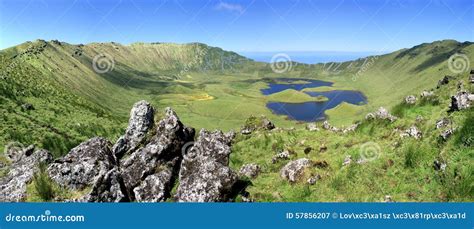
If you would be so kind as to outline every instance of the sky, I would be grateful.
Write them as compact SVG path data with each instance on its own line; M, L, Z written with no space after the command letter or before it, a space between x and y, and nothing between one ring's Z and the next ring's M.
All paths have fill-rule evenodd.
M382 52L408 48L421 43L445 39L454 39L460 41L474 41L474 0L285 0L212 0L208 1L188 0L0 0L0 50L28 41L39 39L50 40L55 39L73 44L111 41L127 44L138 42L171 42L178 43L199 42L237 52L318 51L347 52Z

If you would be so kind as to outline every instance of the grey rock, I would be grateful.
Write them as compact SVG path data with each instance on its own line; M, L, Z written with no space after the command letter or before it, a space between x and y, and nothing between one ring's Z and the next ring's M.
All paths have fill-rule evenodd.
M160 171L146 177L140 185L133 189L134 195L137 202L163 202L169 197L172 186L172 182L174 181L175 171L175 164L179 162L176 160L160 168Z
M394 202L392 196L388 195L385 195L384 197L384 201L383 202L389 203Z
M451 120L447 118L443 118L439 120L437 120L436 125L436 129L440 129L449 125L451 125Z
M193 128L189 128L183 125L174 111L169 108L167 108L165 112L165 118L160 121L157 126L156 135L154 135L146 146L132 153L128 158L121 160L120 165L122 175L126 188L131 195L130 198L134 199L134 189L142 183L147 177L156 173L158 168L165 166L169 163L182 158L183 147L188 143L193 141L195 132ZM143 188L154 186L144 185L139 189L141 193L147 191ZM166 182L162 183L170 186L170 181ZM148 199L142 196L141 199L145 201ZM151 178L146 182L150 183L153 178ZM178 170L177 166L172 170ZM148 191L153 193L153 190ZM174 178L171 176L170 180Z
M127 194L123 180L120 173L117 168L113 168L106 173L98 177L92 188L90 192L77 201L90 202L126 202L130 201Z
M328 130L334 132L339 132L339 129L331 125L328 121L324 121L322 125L323 129Z
M432 91L424 91L419 95L423 98L425 98L434 96L434 92Z
M280 172L280 176L284 179L289 181L290 182L295 182L302 177L303 174L305 169L311 166L311 162L309 159L305 158L301 158L293 161L288 162L281 170Z
M282 152L277 154L276 155L272 157L272 163L274 164L278 162L279 161L284 160L288 160L290 158L290 154L288 150L286 150Z
M134 104L132 109L131 109L129 122L128 126L124 135L120 137L116 143L113 147L113 153L118 157L120 157L126 153L135 149L144 139L149 130L153 127L154 115L154 108L147 102L142 100Z
M394 122L397 118L389 113L388 110L383 107L381 107L374 113L370 113L365 116L366 120L372 120L376 119L383 120L389 120L390 122Z
M247 135L257 130L271 130L275 129L275 126L269 119L262 115L262 116L259 117L251 116L247 119L246 123L241 129L241 134Z
M239 175L248 177L249 178L253 178L257 177L260 172L261 169L259 165L254 163L250 163L252 164L246 164L241 167L239 171Z
M235 134L231 133L225 134L220 131L210 132L201 130L198 138L194 145L184 157L179 174L179 184L176 196L177 201L182 202L220 202L229 200L233 191L233 188L238 179L237 174L228 166L229 162L229 156L231 152L231 143Z
M29 182L33 179L34 173L38 171L38 167L39 163L49 163L53 160L52 156L48 151L44 150L38 150L28 155L22 155L19 160L12 163L8 174L0 179L0 202L18 202L23 201L26 197L26 187Z
M310 185L314 185L317 181L321 179L321 177L318 173L318 175L312 176L307 180L307 183Z
M440 80L438 81L437 88L439 88L444 85L448 84L453 77L451 76L445 75L447 76L445 76Z
M49 175L54 181L63 186L76 190L81 190L94 184L98 178L104 175L116 165L115 159L110 148L111 144L107 139L96 137L82 143L71 150L67 155L62 158L57 160L49 165L48 170Z
M416 139L421 139L422 135L421 131L415 126L412 126L406 130L405 131L401 136L404 137L409 136L407 137L412 137Z
M315 123L309 123L306 127L307 130L310 131L319 131L319 129Z
M405 103L410 105L415 104L417 99L416 98L414 95L410 95L406 97L405 98Z
M447 164L439 161L437 160L436 159L433 163L433 167L436 171L440 171L444 172L446 170Z
M348 156L346 156L342 164L344 166L346 166L352 163L352 158L349 154Z
M28 103L23 104L21 106L22 110L27 111L33 110L35 109L33 105Z
M454 129L450 128L449 129L443 130L440 134L441 140L442 138L445 142L454 132Z
M455 95L451 97L451 100L450 111L457 111L469 108L470 107L471 107L472 102L474 99L474 95L470 94L469 93L465 91L460 91L462 92L459 92Z
M469 82L472 84L474 84L474 74L471 73L470 77L469 75Z

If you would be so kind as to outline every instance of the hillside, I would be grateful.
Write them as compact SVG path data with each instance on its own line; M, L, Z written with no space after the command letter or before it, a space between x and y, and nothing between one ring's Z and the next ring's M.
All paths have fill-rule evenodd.
M277 126L288 127L304 125L274 114L265 106L269 98L262 95L260 90L266 87L265 77L274 78L280 77L318 79L334 82L334 89L359 90L367 96L368 104L363 106L340 105L326 112L333 124L347 126L381 106L393 108L408 94L418 95L422 90L433 88L442 76L452 74L446 62L453 53L464 53L469 59L474 59L474 45L469 42L461 43L449 40L424 44L385 55L368 57L360 60L341 63L309 65L294 63L290 71L279 74L273 72L270 64L255 62L235 53L202 44L138 43L123 45L116 43L97 43L73 45L65 42L36 40L0 51L2 79L0 83L2 118L5 124L0 130L0 150L13 141L26 145L35 144L61 155L78 143L88 138L99 135L115 140L125 127L130 107L137 101L145 99L158 107L171 106L188 125L198 128L229 130L239 128L248 116L262 114L270 118ZM293 101L293 96L285 95L283 99ZM34 109L26 109L30 103Z

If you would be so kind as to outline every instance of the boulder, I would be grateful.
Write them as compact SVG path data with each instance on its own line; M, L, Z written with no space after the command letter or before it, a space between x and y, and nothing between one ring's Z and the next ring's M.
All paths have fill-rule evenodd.
M469 77L469 82L472 84L474 84L474 74L471 74Z
M239 171L239 175L244 176L249 178L253 178L257 177L260 172L261 169L259 165L254 163L250 163L252 164L246 164L241 167Z
M401 134L402 137L406 137L407 136L412 137L416 139L421 139L422 135L421 131L415 126L412 126L406 130L405 131L405 132Z
M284 179L289 181L290 182L295 182L302 177L303 174L305 169L311 166L311 162L309 159L305 158L301 158L293 161L288 162L281 170L280 172L280 176Z
M142 148L132 153L128 158L121 160L120 164L121 172L126 188L132 200L135 199L136 190L140 192L140 200L145 201L157 200L169 194L160 192L162 191L168 192L171 188L172 182L175 176L164 176L169 173L161 169L171 170L170 174L177 174L179 167L179 162L182 158L183 150L186 144L193 142L195 132L193 128L189 128L183 125L173 110L167 108L165 112L165 118L159 121L157 126L156 133L151 139L149 143ZM145 179L149 176L155 174L159 177ZM150 183L159 181L163 183L150 185ZM161 186L167 187L162 189ZM149 191L144 189L150 188ZM141 188L134 189L139 186ZM161 191L156 193L153 191ZM148 192L147 194L141 194Z
M472 102L474 99L474 95L469 93L465 91L460 91L462 92L459 92L455 95L451 97L451 100L450 111L457 111L469 108L471 106Z
M218 202L229 201L233 192L234 186L238 180L237 174L228 166L229 162L229 156L231 152L231 143L235 135L233 132L225 134L220 131L210 132L201 130L198 138L194 145L184 157L179 174L179 185L177 191L176 198L178 202Z
M307 181L308 184L310 185L314 185L317 181L321 179L321 176L318 174L314 176L311 176Z
M23 111L28 111L33 110L35 109L33 105L28 103L24 103L26 104L22 104L21 107Z
M445 76L440 80L438 82L437 86L438 90L441 86L448 84L453 77L451 76L445 75L447 76Z
M334 132L338 132L339 130L338 128L331 125L328 121L324 121L322 125L323 129L328 130Z
M434 96L434 92L432 91L423 91L420 95L422 98L426 98Z
M134 150L144 139L149 130L153 127L154 115L154 109L148 102L144 101L140 101L135 103L130 113L130 117L128 126L124 135L120 137L113 147L113 153L119 158L129 151Z
M394 122L397 118L389 113L388 110L383 107L380 107L375 113L371 113L367 114L365 118L368 120L378 119L381 120L389 120L390 122Z
M346 156L342 164L344 166L348 165L352 163L352 156L348 155L349 156Z
M441 139L445 141L454 133L454 129L450 128L447 129L442 131L440 134Z
M451 124L451 120L447 118L443 118L441 119L436 121L436 129L440 129L447 126Z
M159 169L160 171L146 177L140 185L133 189L134 195L137 202L163 202L169 197L171 189L173 184L175 174L175 163L178 163L177 159L175 162L171 162Z
M104 138L96 137L82 143L71 150L66 156L51 163L48 168L48 174L54 181L63 186L76 190L81 190L94 184L98 178L102 176L116 166L115 158L110 149L111 143Z
M7 175L0 179L0 202L18 202L23 201L26 197L26 187L28 183L32 181L34 173L38 171L38 167L40 163L49 163L53 160L51 155L48 151L44 150L37 150L32 153L21 155L17 161L12 162L10 169Z
M447 164L439 161L437 160L436 159L433 163L433 167L436 171L440 171L444 172L446 170Z
M416 98L414 95L410 95L406 97L405 98L405 103L409 105L411 105L415 104L417 99Z
M316 125L315 123L309 123L308 125L307 123L306 129L309 131L319 131L319 129Z
M241 133L245 135L250 134L255 131L258 130L271 130L275 128L275 126L269 119L262 115L262 116L259 117L251 116L247 119L244 125L241 129Z
M286 150L282 152L277 154L272 157L272 162L273 164L277 163L277 162L282 160L286 160L290 158L290 154L288 150Z
M98 177L92 188L90 192L77 201L84 202L125 202L130 201L125 188L121 174L117 168L113 168L106 173Z

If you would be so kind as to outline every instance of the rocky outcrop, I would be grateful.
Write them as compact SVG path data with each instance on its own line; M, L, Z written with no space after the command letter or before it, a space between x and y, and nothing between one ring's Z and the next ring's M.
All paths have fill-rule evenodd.
M322 125L323 129L328 130L334 132L339 132L340 130L336 127L332 126L328 121L324 121Z
M414 95L410 95L406 97L405 98L405 103L409 105L411 105L415 104L417 99L416 98Z
M109 141L103 138L96 137L89 140L72 149L66 156L51 163L48 168L48 174L54 181L63 186L76 190L81 190L87 187L94 185L98 178L102 176L116 166L116 162L111 150L110 151L111 144Z
M93 185L91 191L78 201L91 202L126 202L130 200L124 186L123 180L120 173L117 168L110 169L106 174L99 176Z
M228 166L229 162L229 156L231 152L231 143L234 137L234 133L223 134L221 131L209 132L205 130L201 130L198 138L193 147L186 153L182 162L179 177L179 184L176 196L177 201L182 202L205 202L228 201L231 197L234 186L238 179L237 174Z
M161 202L166 200L169 196L170 189L171 189L175 174L175 165L178 161L172 162L167 165L163 166L165 168L160 168L160 171L146 177L140 185L133 189L134 194L137 202Z
M382 120L389 120L390 122L394 122L397 118L389 113L388 110L383 107L381 107L374 113L368 113L365 118L367 119L365 120L377 120L375 119Z
M289 181L290 182L295 182L301 178L304 173L305 169L311 166L311 162L309 159L305 158L301 158L293 161L291 161L284 166L281 170L280 172L280 176L284 179Z
M259 165L254 163L250 163L252 164L246 164L241 167L239 171L239 175L244 176L249 178L253 178L257 177L260 172L261 169Z
M262 116L259 117L251 116L246 120L245 124L241 129L241 134L247 135L257 130L271 130L275 128L275 126L269 119L262 115Z
M474 94L469 94L469 93L465 91L460 91L462 92L459 92L455 95L451 97L451 100L450 111L457 111L469 108L474 100Z
M434 96L434 92L432 91L424 91L419 95L423 98L427 98L432 97Z
M0 202L16 202L23 201L26 197L26 187L28 183L32 180L35 172L38 171L38 165L41 163L50 163L52 160L52 155L48 151L44 150L39 150L31 152L31 146L30 149L21 151L23 154L18 157L16 161L13 161L10 168L11 168L6 176L0 179ZM23 153L28 151L29 153Z
M130 113L130 117L128 126L124 135L120 137L113 147L112 152L119 158L128 152L136 149L137 147L144 139L149 130L153 127L154 113L154 109L148 102L144 101L139 101L133 105L133 107Z
M436 129L440 129L449 125L451 125L451 120L447 118L443 118L439 120L437 120L436 125Z
M309 131L319 131L319 129L315 123L309 123L308 125L307 123L306 129Z
M278 162L284 160L288 160L290 157L290 152L287 150L286 150L282 152L277 154L272 157L272 164L276 164Z
M132 200L136 198L141 201L165 200L164 197L168 196L171 189L172 181L177 173L182 156L182 150L186 143L193 141L195 132L193 128L189 128L183 125L173 110L167 108L165 112L165 118L160 121L157 126L156 133L151 139L149 143L142 148L132 153L128 158L124 159L120 162L120 167L125 186L129 193ZM153 174L154 177L146 179Z
M404 131L400 136L403 137L412 137L416 139L421 139L422 135L422 132L415 126L411 126L411 127Z

